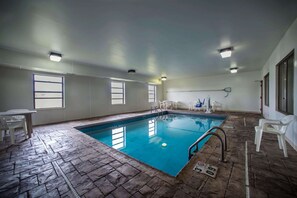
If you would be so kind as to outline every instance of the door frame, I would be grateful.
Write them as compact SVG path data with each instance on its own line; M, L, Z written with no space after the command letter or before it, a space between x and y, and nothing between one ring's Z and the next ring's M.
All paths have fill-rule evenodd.
M260 107L261 115L263 115L263 80L260 80Z

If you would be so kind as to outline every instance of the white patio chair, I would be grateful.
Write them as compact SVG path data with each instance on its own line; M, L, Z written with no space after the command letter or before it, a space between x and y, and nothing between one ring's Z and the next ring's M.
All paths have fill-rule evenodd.
M173 101L166 100L164 101L165 103L166 109L170 109L168 108L173 109Z
M159 101L159 105L160 109L167 109L167 105L166 101Z
M188 108L189 112L190 110L194 110L194 107L196 103L194 102L189 102L188 104Z
M259 124L259 126L255 126L255 137L256 151L259 152L262 138L263 133L268 133L277 135L278 138L279 148L283 150L285 158L286 157L288 157L286 145L285 135L287 131L287 128L294 118L293 114L288 116L286 116L279 121L280 120L274 120L260 119Z
M214 113L216 110L222 110L222 104L217 101L213 101L211 105L211 109Z
M27 138L27 130L26 126L22 120L17 120L10 116L0 116L0 141L3 141L4 132L7 130L8 130L11 138L11 144L14 144L15 142L15 129L18 128L22 127L25 133L25 134Z
M12 119L13 117L12 121L22 121L25 127L27 127L26 120L25 116L23 115L14 115L16 116L11 116ZM23 111L21 112L26 111L30 111L27 109L13 109L6 111L9 112L13 112L11 113L16 112ZM7 120L8 122L10 121L8 120Z
M257 126L255 126L255 130L256 132L254 140L254 144L257 144L257 140L258 136L259 133L257 133L257 129L262 128L266 122L267 123L273 124L271 123L277 124L281 124L281 121L280 120L264 119L260 119L259 121L259 125Z

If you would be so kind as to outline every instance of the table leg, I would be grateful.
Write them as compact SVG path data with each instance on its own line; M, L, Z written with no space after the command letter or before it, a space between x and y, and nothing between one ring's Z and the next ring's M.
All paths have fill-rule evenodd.
M31 135L33 131L32 128L32 118L31 114L26 114L25 116L26 120L28 135L28 137L31 138Z

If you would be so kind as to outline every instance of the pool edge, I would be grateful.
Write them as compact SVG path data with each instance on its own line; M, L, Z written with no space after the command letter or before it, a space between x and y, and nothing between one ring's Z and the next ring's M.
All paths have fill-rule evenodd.
M85 132L81 131L81 129L89 127L93 127L99 125L103 125L110 124L117 121L128 121L133 120L136 118L148 118L153 117L159 115L158 111L153 113L150 113L143 115L134 116L126 118L121 118L113 120L90 124L77 126L73 128L75 129L87 136L93 139L95 138L93 138L85 133ZM191 158L183 168L174 176L171 175L145 163L140 161L139 160L128 155L103 143L104 142L96 141L103 145L111 149L115 152L117 152L127 157L128 158L133 160L139 163L144 166L148 167L154 170L172 178L178 179L178 178L183 172L190 164L190 162L194 160L194 158ZM170 114L188 115L214 118L223 119L223 122L218 126L221 127L225 123L229 116L224 114L206 114L198 112L199 113L193 112L181 112L169 110L165 110L167 111L163 111L163 115ZM208 143L213 137L211 136L206 142L205 144L209 144ZM204 146L200 149L204 150Z

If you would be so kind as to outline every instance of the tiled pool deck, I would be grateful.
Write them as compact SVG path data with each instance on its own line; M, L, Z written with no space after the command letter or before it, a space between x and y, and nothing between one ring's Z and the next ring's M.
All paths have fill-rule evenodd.
M199 153L190 162L177 178L172 177L138 162L117 151L106 146L75 129L76 126L113 120L139 115L148 114L148 112L109 116L102 118L78 121L35 127L33 137L25 141L21 134L17 136L17 144L9 147L9 137L5 138L4 142L0 143L0 197L75 197L67 184L68 180L76 193L81 197L180 197L246 197L245 174L245 141L248 141L248 153L250 193L251 197L297 197L297 152L288 144L288 150L289 158L284 158L281 150L279 150L276 137L265 134L262 143L260 153L255 152L254 137L254 127L258 122L260 115L244 113L225 113L229 116L223 126L228 136L228 151L226 157L227 163L219 162L220 154L220 145L217 139L212 137ZM214 179L192 171L193 166L199 160L219 167L218 176ZM63 176L66 176L66 181Z

